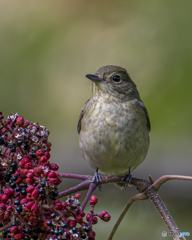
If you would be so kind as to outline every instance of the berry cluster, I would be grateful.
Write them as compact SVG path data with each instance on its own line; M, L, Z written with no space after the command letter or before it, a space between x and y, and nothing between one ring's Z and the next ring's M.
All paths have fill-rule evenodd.
M0 203L0 229L4 238L19 239L23 240L36 239L63 240L82 239L95 240L95 233L92 229L92 225L97 224L97 217L106 222L110 220L110 216L105 210L100 214L94 214L94 207L97 202L97 198L93 195L90 200L91 210L87 215L81 209L79 200L82 195L78 193L74 196L68 196L66 200L62 203L58 198L58 186L62 180L57 171L59 169L58 165L49 161L50 157L51 144L48 140L49 130L37 123L32 124L27 120L17 114L10 114L7 119L3 121L3 116L0 111ZM85 216L86 220L83 219Z

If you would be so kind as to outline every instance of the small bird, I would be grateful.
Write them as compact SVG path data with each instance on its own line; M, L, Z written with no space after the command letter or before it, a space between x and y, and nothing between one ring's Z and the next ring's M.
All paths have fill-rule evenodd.
M121 67L110 65L99 68L95 75L89 74L85 76L93 82L93 97L86 102L81 112L78 123L77 130L79 134L79 144L82 156L91 167L96 170L95 177L97 181L101 181L98 170L102 172L117 176L127 176L128 181L130 181L131 177L130 171L134 170L139 165L143 162L147 154L150 140L149 136L150 128L150 122L147 110L140 98L140 96L136 86L125 69Z

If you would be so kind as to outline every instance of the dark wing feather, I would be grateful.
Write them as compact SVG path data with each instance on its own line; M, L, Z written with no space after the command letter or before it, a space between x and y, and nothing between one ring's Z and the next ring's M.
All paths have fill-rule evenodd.
M147 120L147 128L150 133L151 127L151 126L149 118L148 112L143 102L141 101L139 101L139 104L141 108L144 112Z
M80 114L78 123L77 128L78 135L80 133L81 129L81 121L83 117L87 107L88 103L90 100L91 99L87 100L87 101L84 106Z

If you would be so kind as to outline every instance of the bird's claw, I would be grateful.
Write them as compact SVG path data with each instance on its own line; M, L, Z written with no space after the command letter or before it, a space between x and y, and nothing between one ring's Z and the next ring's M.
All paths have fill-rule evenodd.
M100 191L101 191L102 178L101 177L98 172L98 169L96 169L93 179L91 182L96 184Z
M124 186L124 189L126 189L129 183L130 184L131 184L132 176L130 172L130 168L129 171L129 173L124 175L124 178L123 176L122 181L125 181L126 182Z

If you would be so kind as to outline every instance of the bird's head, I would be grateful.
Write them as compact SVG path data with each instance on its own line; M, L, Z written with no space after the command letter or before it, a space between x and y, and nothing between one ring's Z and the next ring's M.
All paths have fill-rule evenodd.
M96 75L90 74L88 74L85 76L93 82L93 95L97 93L106 94L123 99L128 100L135 98L139 98L139 94L138 92L135 84L131 79L127 72L124 68L112 65L109 65L102 67L94 74Z

